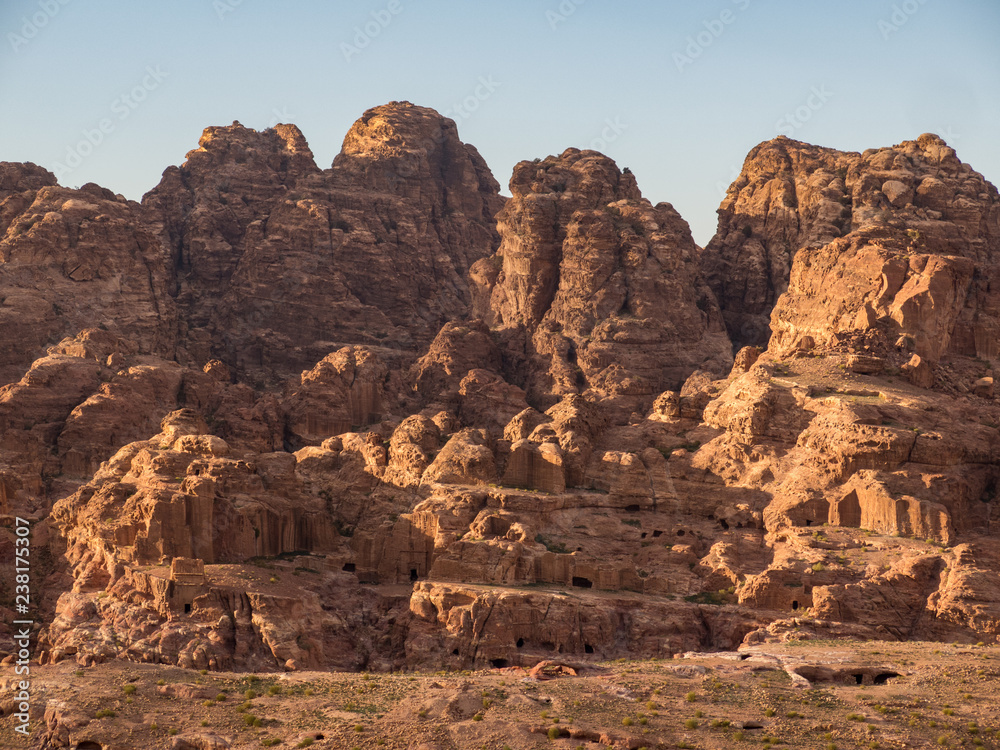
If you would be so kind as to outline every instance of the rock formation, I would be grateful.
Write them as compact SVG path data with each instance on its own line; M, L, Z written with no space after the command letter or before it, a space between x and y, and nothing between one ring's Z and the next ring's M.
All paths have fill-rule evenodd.
M497 219L502 242L495 257L480 261L471 271L479 301L477 307L519 360L519 377L536 403L551 405L556 398L592 388L603 396L652 397L667 388L677 388L695 369L709 369L721 376L732 364L730 347L715 300L699 276L697 250L687 224L669 204L650 205L641 195L631 172L622 173L611 160L595 152L570 149L559 156L516 165L510 186L513 196Z
M937 136L927 134L890 148L871 149L861 154L819 148L780 137L754 148L720 208L719 231L702 254L702 268L721 305L734 346L765 344L773 332L771 348L787 352L796 346L831 345L873 335L891 346L901 340L921 357L935 361L945 352L994 359L1000 330L995 299L998 277L996 249L1000 240L1000 203L996 188L966 164Z
M531 666L557 652L577 659L662 656L803 637L995 641L1000 635L996 542L1000 529L1000 408L993 389L999 327L1000 200L996 190L933 135L859 155L779 139L754 148L720 209L719 233L702 251L673 207L644 200L632 175L601 154L574 149L515 167L506 204L478 151L459 140L455 124L430 110L396 102L367 112L351 129L331 169L320 170L298 129L208 128L197 148L137 205L93 185L69 191L35 165L0 165L0 537L2 556L14 554L13 515L31 518L38 557L39 658L46 663L128 660L217 670L388 669ZM0 591L0 624L13 620L10 587ZM12 660L13 639L0 629L1 655Z
M469 304L468 267L495 250L497 243L493 217L503 205L498 186L476 149L459 141L455 124L430 110L401 102L370 109L350 130L331 169L319 170L301 132L294 125L279 125L261 134L240 125L208 129L181 167L167 169L160 184L144 198L143 209L160 235L176 269L175 294L185 312L182 325L185 348L179 360L199 366L213 356L221 357L240 371L259 369L284 375L312 365L325 354L346 344L386 345L411 352L427 345L444 322L464 314Z

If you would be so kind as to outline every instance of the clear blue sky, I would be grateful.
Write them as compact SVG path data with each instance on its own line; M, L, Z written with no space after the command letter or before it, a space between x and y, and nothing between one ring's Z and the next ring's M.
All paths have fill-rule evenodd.
M462 138L479 148L505 189L515 162L592 144L634 171L647 198L674 203L703 245L711 237L722 192L753 145L783 132L801 140L849 150L891 145L929 131L942 134L963 158L995 183L1000 177L1000 7L998 0L841 0L821 3L790 0L492 0L301 0L279 3L262 0L2 0L0 21L0 161L33 161L54 170L75 150L80 164L61 181L75 187L91 180L136 199L156 184L164 167L181 163L205 127L233 122L261 129L277 121L292 121L302 128L321 166L329 167L349 126L368 106L405 99L454 116ZM76 148L88 131L99 130L104 120L100 146ZM369 24L370 36L356 40L356 28ZM454 110L467 98L475 111Z

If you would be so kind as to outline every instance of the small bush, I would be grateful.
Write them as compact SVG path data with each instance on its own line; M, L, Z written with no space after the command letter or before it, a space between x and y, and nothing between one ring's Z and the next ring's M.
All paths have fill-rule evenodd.
M771 717L775 716L776 712L775 709L769 707L769 708L766 709L764 713L766 717Z
M354 730L356 733L360 733L364 732L364 725L360 724L358 724L354 726Z
M99 709L95 714L96 719L108 718L112 718L116 717L116 712L110 709Z
M622 720L623 727L624 726L628 727L633 726L634 722L632 718L631 717L627 717Z
M694 692L690 692L685 695L685 700L688 702L695 702L697 699L697 694Z
M561 732L560 728L554 726L549 728L547 735L550 740L555 740L560 736Z
M687 719L684 724L687 729L694 729L698 728L699 724L698 720L691 718L693 719Z
M482 713L476 713L472 718L473 720L478 722L483 720L483 718L484 718Z
M281 694L282 690L281 686L275 685L271 685L268 689L268 695L275 696Z
M314 738L309 738L307 737L300 741L297 745L298 748L303 748L311 746L314 742Z
M127 695L133 695L136 691L137 687L133 684L128 684L123 687L123 692Z

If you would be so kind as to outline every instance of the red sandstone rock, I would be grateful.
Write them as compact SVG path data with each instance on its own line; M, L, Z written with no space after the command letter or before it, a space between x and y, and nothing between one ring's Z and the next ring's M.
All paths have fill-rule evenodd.
M722 207L719 236L700 254L673 208L643 201L631 176L597 153L576 151L517 166L496 235L491 218L503 203L480 156L458 140L453 123L421 107L398 103L370 110L351 130L331 171L321 171L294 126L257 133L237 125L207 130L198 149L137 207L95 186L68 192L32 165L0 165L0 318L10 323L0 350L0 494L2 511L36 516L33 542L58 561L44 585L45 628L38 641L46 661L130 659L201 669L287 670L535 665L555 652L578 659L653 656L790 637L797 627L814 634L988 640L999 636L996 545L1000 410L991 389L996 363L997 192L932 136L857 156L778 139L755 150ZM733 359L716 295L735 344L763 344L770 319L770 350L746 347ZM0 522L0 557L11 557L14 537L7 515ZM68 266L78 246L89 254L85 269ZM108 293L116 274L134 274L116 295ZM54 709L51 736L70 736ZM0 625L0 657L14 646Z

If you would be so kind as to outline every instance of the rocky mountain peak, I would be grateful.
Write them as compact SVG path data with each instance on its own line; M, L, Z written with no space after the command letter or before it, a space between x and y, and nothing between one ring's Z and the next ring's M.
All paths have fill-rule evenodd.
M491 223L503 204L499 194L499 184L476 149L460 140L456 123L433 110L406 102L394 102L367 110L350 129L344 139L342 149L332 164L335 183L395 194L411 200L432 201L437 204L437 212L444 217L457 213Z
M11 194L31 190L37 190L46 186L53 186L57 184L56 178L50 171L32 163L20 163L0 162L0 202Z

